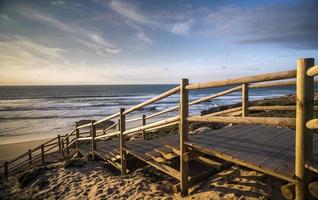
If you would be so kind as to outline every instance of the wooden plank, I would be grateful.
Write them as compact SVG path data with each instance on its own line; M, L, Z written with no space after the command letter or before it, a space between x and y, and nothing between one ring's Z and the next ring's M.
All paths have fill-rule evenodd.
M255 165L251 165L250 163L246 163L242 161L239 159L231 157L232 156L225 155L207 147L205 147L199 144L193 143L189 143L188 145L195 149L197 151L199 151L219 158L236 164L261 172L290 182L294 182L294 178L292 178L288 176L269 170L264 169L259 167Z
M162 163L160 163L153 161L150 157L145 155L146 154L140 154L136 152L132 151L131 150L127 150L127 152L145 162L158 169L174 178L178 180L180 179L179 173L180 172L175 169L169 166Z
M267 141L263 142L264 144L255 147L255 151L248 156L245 157L244 161L252 163L259 164L263 161L270 157L277 152L278 152L285 147L290 145L292 143L292 139L293 135L287 130L282 130L279 132L275 132L275 136L270 138L269 137Z
M294 176L294 159L295 159L294 154L295 153L293 149L289 146L284 149L280 150L282 151L274 155L266 161L260 164L260 166L265 168L272 169L275 171L289 176L292 177ZM292 168L285 168L286 164L287 164L287 166L293 166ZM287 163L290 163L291 161L292 165L289 165ZM280 168L281 170L283 166L283 171L279 170ZM291 144L294 145L294 144L295 143Z
M261 128L261 126L252 126L250 127L245 127L246 131L237 131L234 129L232 129L223 134L219 134L214 137L210 139L205 137L202 137L204 134L200 137L199 136L191 138L190 142L200 144L209 148L212 148L222 153L229 150L230 149L235 149L234 143L238 143L238 139L236 138L245 138L250 133L255 133L255 130L257 130Z

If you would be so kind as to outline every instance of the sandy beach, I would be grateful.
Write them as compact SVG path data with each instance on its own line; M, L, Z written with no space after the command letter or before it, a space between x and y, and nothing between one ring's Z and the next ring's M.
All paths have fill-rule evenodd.
M0 145L0 162L4 162L3 161L12 159L28 151L28 149L32 149L42 144L51 139L49 138L50 139L34 140L32 141L15 143L7 144Z
M1 192L0 199L19 199L23 196L23 199L127 199L131 200L140 199L209 199L213 200L224 199L242 200L245 199L251 200L262 199L273 199L278 200L283 199L278 188L283 183L278 180L254 171L234 166L210 177L209 179L196 185L190 189L190 194L186 198L182 198L173 192L172 186L177 182L170 177L150 167L145 167L137 170L125 176L121 176L117 173L109 166L103 163L94 161L82 161L74 166L70 166L66 167L64 163L60 163L49 165L35 176L26 184L22 186L18 179L19 176L10 177L7 182L1 182L0 187Z

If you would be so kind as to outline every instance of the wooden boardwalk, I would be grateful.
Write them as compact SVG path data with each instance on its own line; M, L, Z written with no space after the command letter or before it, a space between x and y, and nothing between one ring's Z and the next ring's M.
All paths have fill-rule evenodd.
M200 152L204 155L211 155L223 159L225 156L229 161L279 177L288 181L293 180L294 175L295 157L295 135L294 130L283 128L278 128L262 125L234 125L221 129L208 131L200 134L189 135L189 141L185 143L194 151ZM179 141L179 135L172 135L166 137L150 140L136 140L126 143L126 149L127 153L159 169L176 178L174 174L170 172L175 170L176 174L178 169L167 169L167 167L162 165L172 159L179 157L180 150ZM97 142L96 154L116 167L120 170L120 152L118 140L107 140ZM314 136L314 156L315 160L313 165L318 165L318 136ZM83 155L88 155L91 151L91 147L88 142L87 144L80 145L80 149Z

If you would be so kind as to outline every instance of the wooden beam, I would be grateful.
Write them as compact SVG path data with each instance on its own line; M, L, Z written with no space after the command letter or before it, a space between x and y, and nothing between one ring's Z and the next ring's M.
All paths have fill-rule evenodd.
M80 133L78 127L77 129L77 124L76 126L76 154L79 155L79 139L78 141Z
M188 152L188 151L186 144L184 143L188 141L188 124L187 120L189 113L188 109L189 105L189 96L188 91L186 87L189 83L188 84L188 79L182 79L180 85L180 106L179 111L180 121L179 125L180 145L180 182L181 196L185 196L188 195L188 182L189 168L189 164L185 158L185 156Z
M210 169L206 170L195 176L191 177L189 177L189 187L196 184L212 175L215 171L214 169ZM174 184L173 189L174 193L176 193L180 192L180 183L179 183L175 185Z
M56 137L58 138L59 150L63 149L62 148L61 145L61 136L59 135Z
M296 86L296 80L292 80L290 81L278 81L266 83L260 83L250 84L249 88L266 88L273 87L290 86ZM314 80L314 84L318 83L318 80Z
M145 126L146 124L146 115L142 115L142 126ZM144 134L146 134L145 130L142 130L142 137L145 141L146 137L146 135Z
M124 175L127 173L126 166L127 165L126 160L126 151L125 153L126 142L125 135L123 134L126 128L125 115L124 113L126 109L122 108L120 110L120 116L119 114L120 120L120 149L121 167L121 174Z
M131 108L126 110L123 114L125 114L125 115L141 108L153 103L169 96L179 91L180 89L179 85L178 87L173 88L157 96L150 99L135 106Z
M152 128L163 125L178 121L179 120L179 116L174 116L176 117L173 117L166 119L160 121L145 125L146 126L142 126L130 129L124 132L123 134L127 135L128 134L139 132L143 130L149 129Z
M201 103L207 101L208 101L212 99L232 93L241 89L242 88L241 86L237 86L237 87L232 88L215 94L195 100L189 103L189 106ZM170 108L169 108L165 110L155 113L151 115L149 115L145 118L147 119L158 116L171 111L175 110L179 108L179 106L175 106Z
M66 148L65 146L66 150L66 158L68 161L69 157L69 137L66 137Z
M179 123L177 120L176 122L174 122L166 124L159 126L153 127L155 128L146 129L147 132L153 131L167 127L175 125Z
M249 84L245 83L243 84L242 85L242 117L247 117L248 115L248 104L249 100L248 85Z
M219 87L228 86L246 83L251 83L269 81L280 80L284 79L295 78L296 76L296 70L289 70L291 71L287 71L272 73L258 75L245 77L241 78L224 80L211 82L200 83L190 84L185 88L191 90L195 89L199 89L212 88Z
M297 68L296 103L296 122L295 161L295 175L297 179L296 188L296 199L299 200L309 199L309 194L305 185L308 180L308 176L305 170L305 161L311 162L313 154L312 145L313 141L312 134L306 126L306 122L313 118L313 107L314 93L313 87L314 85L313 78L306 75L307 70L314 65L314 59L308 58L303 59L297 59Z
M30 148L28 151L29 164L31 165L32 163L32 150Z
M295 125L295 120L294 118L290 118L270 117L227 117L215 116L206 115L202 116L193 116L188 118L188 121L192 121L197 122L195 121L202 122L215 122L224 123L243 124L253 124L268 125L283 126L294 127Z
M312 119L310 120L306 123L306 127L309 129L318 129L318 119Z
M96 125L108 120L118 117L120 113L116 113L114 114L102 119L95 122L94 125ZM90 123L88 123L89 125L90 127Z
M222 169L222 165L221 163L210 159L202 156L198 157L195 160L203 164L216 169L220 170Z
M306 74L308 74L306 75L312 77L317 75L318 73L318 65L316 65L311 67L307 70Z
M240 106L241 107L232 108L216 112L214 112L210 114L207 115L211 116L216 116L226 114L232 113L237 111L241 111L242 107Z
M249 110L258 111L268 110L283 111L296 111L296 106L292 105L293 106L251 106L247 109ZM318 111L318 106L314 106L314 111Z
M4 174L5 178L8 178L8 165L9 165L8 161L5 161L4 164Z
M91 143L92 151L91 149L92 155L92 160L95 160L95 156L96 146L97 144L95 140L96 134L96 126L94 124L95 121L92 121L91 124L91 134L92 134L91 136L92 140L91 138Z
M44 157L44 146L42 143L41 148L41 162L43 166L45 162Z

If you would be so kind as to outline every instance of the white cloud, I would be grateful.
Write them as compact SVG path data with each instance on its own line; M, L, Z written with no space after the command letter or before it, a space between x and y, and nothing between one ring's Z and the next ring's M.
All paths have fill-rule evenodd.
M209 36L220 37L230 37L241 43L272 43L294 48L309 49L318 49L318 43L317 37L318 29L318 13L316 12L318 5L318 1L304 1L304 2L272 4L273 5L259 6L252 9L244 7L224 6L211 12L206 18L205 30L205 34Z
M189 21L179 22L178 22L172 25L172 27L170 29L171 32L175 34L185 34L185 35L189 34L189 30L190 30L194 22L194 20L187 20Z
M141 24L152 24L152 23L149 19L149 18L143 15L140 10L139 10L134 6L128 3L117 0L112 0L109 5L110 5L110 8L120 15L134 22Z
M142 32L138 32L140 33L137 33L137 37L143 41L147 43L151 43L150 44L154 42L150 39L150 38L145 35L146 34Z
M57 0L49 2L52 4L50 5L64 5L67 3L64 1L60 0Z
M51 16L44 14L34 9L29 8L23 10L22 14L26 17L32 20L38 21L42 23L47 24L57 29L66 33L71 34L72 38L77 41L86 46L95 50L98 55L104 55L108 53L112 53L112 54L121 52L121 48L106 39L104 35L100 32L96 30L91 30L87 27L83 28L74 24L62 22L56 19Z
M0 19L3 20L10 20L9 16L6 14L0 14Z

